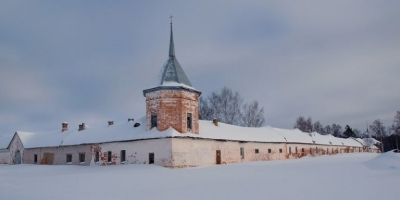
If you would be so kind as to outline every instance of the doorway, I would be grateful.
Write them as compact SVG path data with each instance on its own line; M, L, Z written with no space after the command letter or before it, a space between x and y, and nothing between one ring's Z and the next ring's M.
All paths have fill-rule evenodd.
M217 165L221 164L221 151L220 150L216 150L216 163Z
M21 154L19 150L15 153L15 164L21 164Z

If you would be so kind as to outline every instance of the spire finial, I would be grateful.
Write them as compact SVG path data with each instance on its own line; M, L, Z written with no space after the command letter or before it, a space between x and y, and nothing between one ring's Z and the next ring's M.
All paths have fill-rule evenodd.
M170 26L171 30L170 37L170 44L169 53L169 57L173 57L175 56L175 52L173 38L173 33L172 24L172 20L173 16L171 14L170 19L171 20L170 24L171 28Z

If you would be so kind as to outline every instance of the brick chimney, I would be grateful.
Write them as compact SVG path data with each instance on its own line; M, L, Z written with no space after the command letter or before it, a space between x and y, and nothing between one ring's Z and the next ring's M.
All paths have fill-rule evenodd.
M216 126L218 126L218 119L216 118L213 119L213 124Z
M110 126L114 125L114 121L108 121L108 126Z
M79 125L79 127L78 131L86 130L85 129L85 123L83 123Z
M68 130L68 123L67 122L63 122L62 125L62 132L64 132Z

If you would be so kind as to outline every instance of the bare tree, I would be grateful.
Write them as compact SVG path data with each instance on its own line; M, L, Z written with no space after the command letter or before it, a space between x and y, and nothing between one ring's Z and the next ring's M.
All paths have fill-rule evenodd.
M392 126L393 134L395 135L396 141L396 148L399 149L398 138L400 135L400 111L397 111L394 117L393 123Z
M383 124L383 122L379 119L378 119L374 121L372 125L368 125L373 134L374 132L375 137L380 138L381 145L382 149L381 148L382 152L384 152L384 148L383 139L386 135L386 128Z
M362 137L362 135L361 131L355 128L354 127L353 131L356 137Z
M299 116L296 120L296 122L294 126L294 128L298 128L300 130L304 132L307 132L307 126L306 122L307 123L304 117L303 116Z
M208 100L202 97L200 97L199 100L199 119L204 120L212 120L213 118L213 110L210 106Z
M322 125L319 121L318 121L314 123L313 127L314 131L315 131L323 135L324 133L324 129Z
M333 125L332 123L332 135L336 137L340 137L342 132L342 128L341 126L334 123Z
M324 132L326 135L331 134L332 134L332 129L330 125L326 125L324 128Z
M258 101L254 101L251 103L245 103L243 107L241 119L242 119L242 125L248 127L260 127L265 123L264 112L264 108L259 108L259 105Z
M310 133L313 132L313 125L311 117L307 117L309 118L306 120L306 132Z

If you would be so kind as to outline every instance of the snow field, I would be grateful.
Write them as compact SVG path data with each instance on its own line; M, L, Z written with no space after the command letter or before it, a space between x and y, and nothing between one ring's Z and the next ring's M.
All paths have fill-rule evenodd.
M318 199L360 199L364 200L373 199L398 199L393 192L398 190L400 183L400 154L388 153L379 155L368 153L355 153L331 156L309 157L298 159L277 161L255 162L182 169L169 169L151 165L130 165L101 167L97 166L64 166L24 165L0 165L0 199L104 199L305 199L309 200Z

